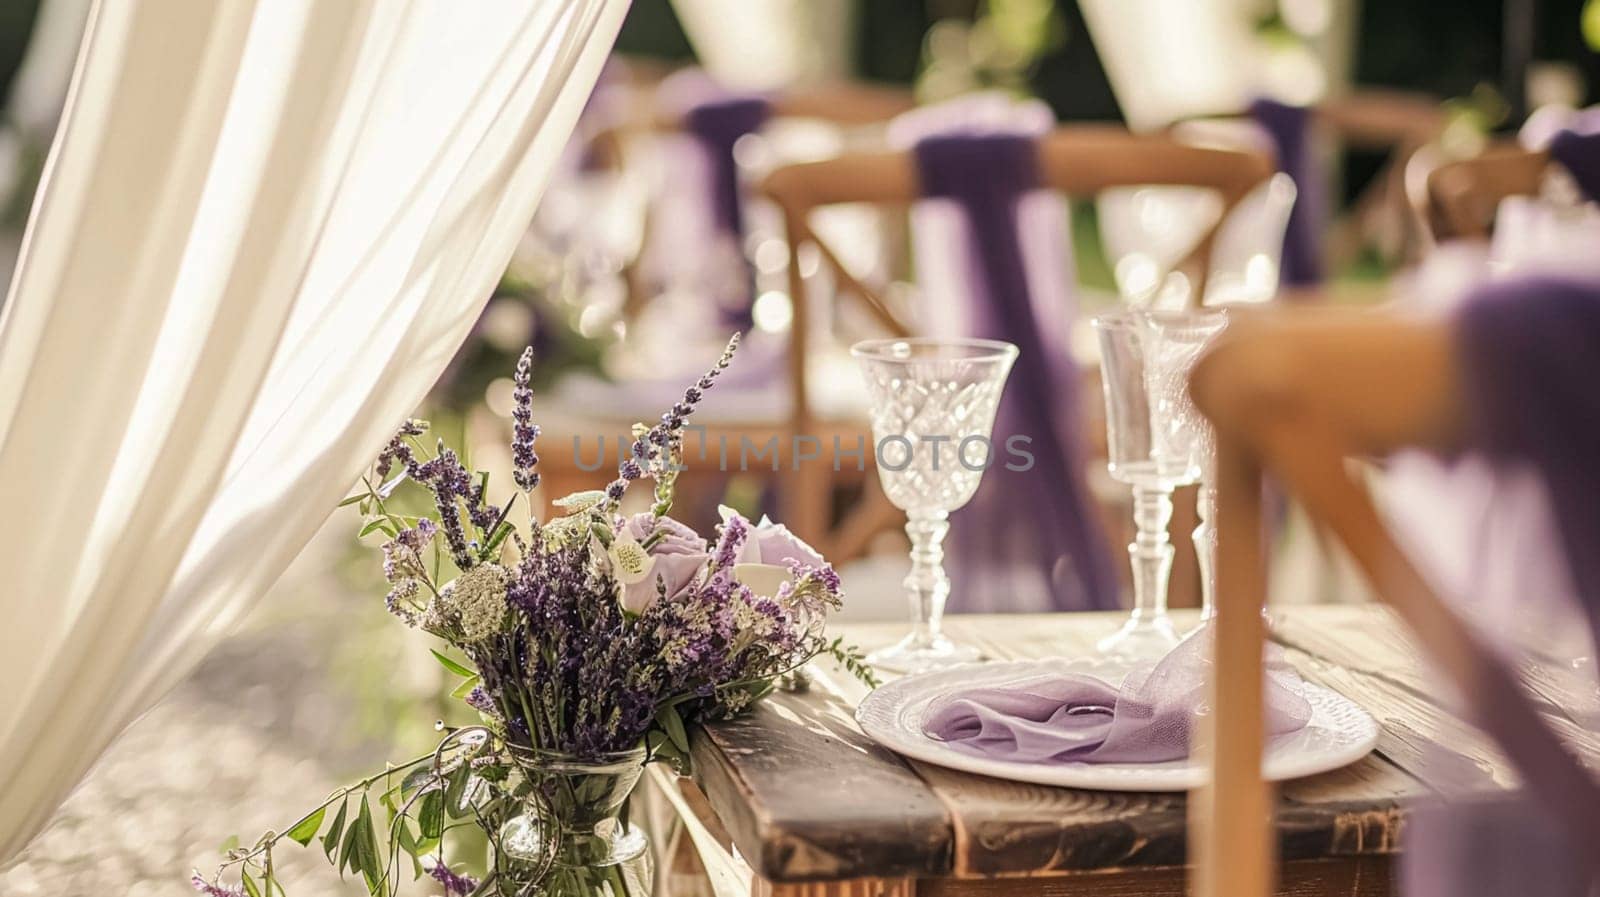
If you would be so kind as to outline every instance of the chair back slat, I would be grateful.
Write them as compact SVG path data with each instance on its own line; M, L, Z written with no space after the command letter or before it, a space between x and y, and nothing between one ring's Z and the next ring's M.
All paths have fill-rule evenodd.
M1427 222L1437 240L1466 238L1485 239L1490 235L1495 215L1502 200L1512 196L1534 196L1539 193L1549 161L1549 153L1510 146L1496 146L1476 157L1441 164L1427 175Z

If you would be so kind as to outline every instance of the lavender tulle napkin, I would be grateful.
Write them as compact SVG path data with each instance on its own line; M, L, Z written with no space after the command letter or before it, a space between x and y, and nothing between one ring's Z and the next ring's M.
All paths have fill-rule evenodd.
M1209 630L1186 639L1157 663L1129 672L1119 686L1088 674L1042 673L1002 685L957 691L931 704L923 732L957 750L989 759L1044 764L1075 762L1155 763L1187 758L1193 723L1202 709L1209 656ZM1273 737L1300 731L1310 719L1311 707L1302 693L1301 680L1273 646L1267 658L1267 731Z

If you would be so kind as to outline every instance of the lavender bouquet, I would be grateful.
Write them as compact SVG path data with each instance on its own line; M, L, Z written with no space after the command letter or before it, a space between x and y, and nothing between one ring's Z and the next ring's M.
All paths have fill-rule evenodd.
M398 894L402 878L430 876L449 895L643 895L650 888L644 837L627 823L626 801L646 762L688 760L688 727L699 720L737 714L811 659L827 653L871 683L855 651L821 635L825 615L841 603L839 578L823 558L779 524L750 521L726 509L715 539L709 541L670 515L685 422L735 354L736 336L716 364L653 426L636 425L631 451L607 488L557 499L558 516L515 522L512 507L539 484L530 382L531 350L517 364L512 447L517 494L501 508L487 501L487 474L472 474L442 441L430 453L424 447L425 422L407 421L380 455L361 492L345 500L368 516L362 535L382 533L388 609L409 626L425 630L457 649L465 664L435 650L435 657L462 680L455 694L480 713L481 725L448 730L435 750L347 786L281 832L268 831L250 847L231 850L213 877L194 876L195 887L212 897L266 897L284 891L273 869L273 852L285 838L307 847L315 840L339 871L360 873L371 895ZM453 870L445 855L449 831L462 825L481 829L491 844L487 872L479 881ZM623 516L620 503L633 481L649 478L655 486L649 511ZM411 517L392 511L399 489L424 490L434 515Z

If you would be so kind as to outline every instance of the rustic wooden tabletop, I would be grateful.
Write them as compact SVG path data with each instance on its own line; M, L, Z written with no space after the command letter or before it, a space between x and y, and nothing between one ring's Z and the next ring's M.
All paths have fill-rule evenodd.
M806 693L775 695L751 714L708 727L694 737L694 779L727 837L767 892L899 894L1015 893L1132 894L1182 893L1186 796L1069 790L1001 781L900 758L863 736L851 714L866 689L842 674L823 674ZM1444 774L1459 787L1464 769L1489 791L1513 787L1509 768L1484 736L1447 709L1413 645L1393 615L1375 606L1297 606L1274 612L1274 637L1303 676L1343 693L1369 710L1383 727L1377 751L1353 766L1282 786L1277 817L1284 867L1282 891L1295 894L1386 894L1406 803L1436 795ZM1082 655L1123 620L1120 614L956 617L946 621L951 636L978 644L995 659ZM905 624L841 627L845 638L869 650L903 635ZM1554 707L1577 706L1560 681L1535 677L1530 684ZM827 889L795 883L847 882ZM1193 624L1192 613L1174 612L1182 624Z

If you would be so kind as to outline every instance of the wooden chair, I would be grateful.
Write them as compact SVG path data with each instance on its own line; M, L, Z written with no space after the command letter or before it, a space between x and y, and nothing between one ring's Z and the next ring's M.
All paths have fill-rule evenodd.
M1462 238L1487 239L1491 233L1495 215L1501 201L1510 196L1538 196L1549 161L1548 152L1527 150L1515 144L1496 144L1477 157L1444 163L1433 169L1427 176L1425 217L1436 239Z
M1377 594L1397 611L1435 663L1466 695L1483 694L1488 678L1474 634L1446 607L1391 537L1363 483L1345 465L1352 456L1386 454L1409 446L1448 451L1463 442L1465 411L1453 324L1343 309L1299 308L1238 313L1217 346L1197 366L1190 381L1194 400L1217 428L1219 544L1215 665L1201 745L1211 769L1210 783L1190 804L1197 893L1206 897L1263 897L1273 891L1272 790L1260 777L1263 746L1262 657L1265 629L1260 610L1266 595L1261 533L1261 477L1267 471L1345 546Z
M914 106L914 98L907 90L860 83L816 84L772 95L773 119L800 118L832 123L844 128L864 128L884 122ZM659 112L653 100L655 86L671 71L647 67L629 72L637 96L638 110L617 125L599 131L589 139L589 148L596 157L612 167L626 166L629 141L634 137L653 132L676 132L682 128L678 116ZM593 472L581 469L577 459L562 452L549 452L542 461L546 494L558 496L580 488L594 488L614 475L613 464ZM741 435L761 447L771 438L787 438L789 431L780 420L718 423L699 436L714 455L717 445L739 445ZM626 434L631 422L585 413L552 428L551 442L564 447L573 434L553 431L569 429L584 435L586 447L596 432L610 437ZM695 492L719 486L727 477L691 459L679 482L680 492L692 504ZM629 290L623 317L632 318L647 301L636 262L629 262L621 272ZM828 433L820 433L823 444L832 446ZM647 218L643 227L657 226Z
M773 119L805 119L827 123L846 129L861 129L881 125L915 106L915 99L910 90L861 82L836 82L804 86L776 93L769 97ZM613 167L626 165L627 147L633 138L652 133L667 134L682 132L683 124L680 113L661 109L654 92L670 71L655 70L649 72L649 80L635 82L635 112L617 125L598 131L589 141L590 152ZM636 260L624 266L623 275L628 288L624 317L633 318L648 298ZM646 244L650 229L658 225L647 211L642 230Z
M1364 89L1322 100L1312 108L1314 128L1319 135L1332 138L1343 147L1385 153L1383 166L1345 213L1329 221L1323 253L1332 270L1352 260L1369 241L1371 231L1392 236L1392 245L1384 247L1390 254L1402 257L1413 254L1424 242L1414 223L1405 188L1405 171L1410 158L1441 135L1447 122L1441 102L1431 96L1401 91ZM1182 132L1186 125L1175 126Z
M1348 212L1333 223L1328 237L1330 258L1335 264L1355 258L1372 229L1393 228L1394 245L1386 248L1400 258L1413 254L1424 242L1411 225L1403 176L1408 160L1420 149L1438 139L1448 122L1440 99L1428 95L1389 90L1363 89L1325 100L1317 106L1317 121L1347 147L1385 153L1385 162L1364 191L1354 199Z
M1113 126L1065 126L1040 139L1040 162L1045 185L1070 197L1088 197L1110 187L1141 185L1183 185L1213 188L1222 195L1225 213L1273 173L1270 159L1257 152L1192 146L1165 135L1137 135ZM853 299L888 335L907 335L912 330L880 292L857 278L812 227L808 217L817 209L835 204L860 203L899 208L908 207L922 196L915 159L909 151L848 154L832 159L783 167L769 174L760 189L782 209L788 241L790 295L797 298L806 295L801 258L813 249L841 286L841 293ZM902 519L869 478L862 503L832 528L831 470L821 464L803 465L780 483L787 525L817 545L828 545L837 561L860 551L872 535ZM796 300L789 338L791 410L787 426L791 434L815 433L819 425L808 390L809 332L807 303ZM1204 269L1212 240L1209 233L1184 266ZM857 424L871 444L865 421ZM1204 283L1203 269L1191 283Z

